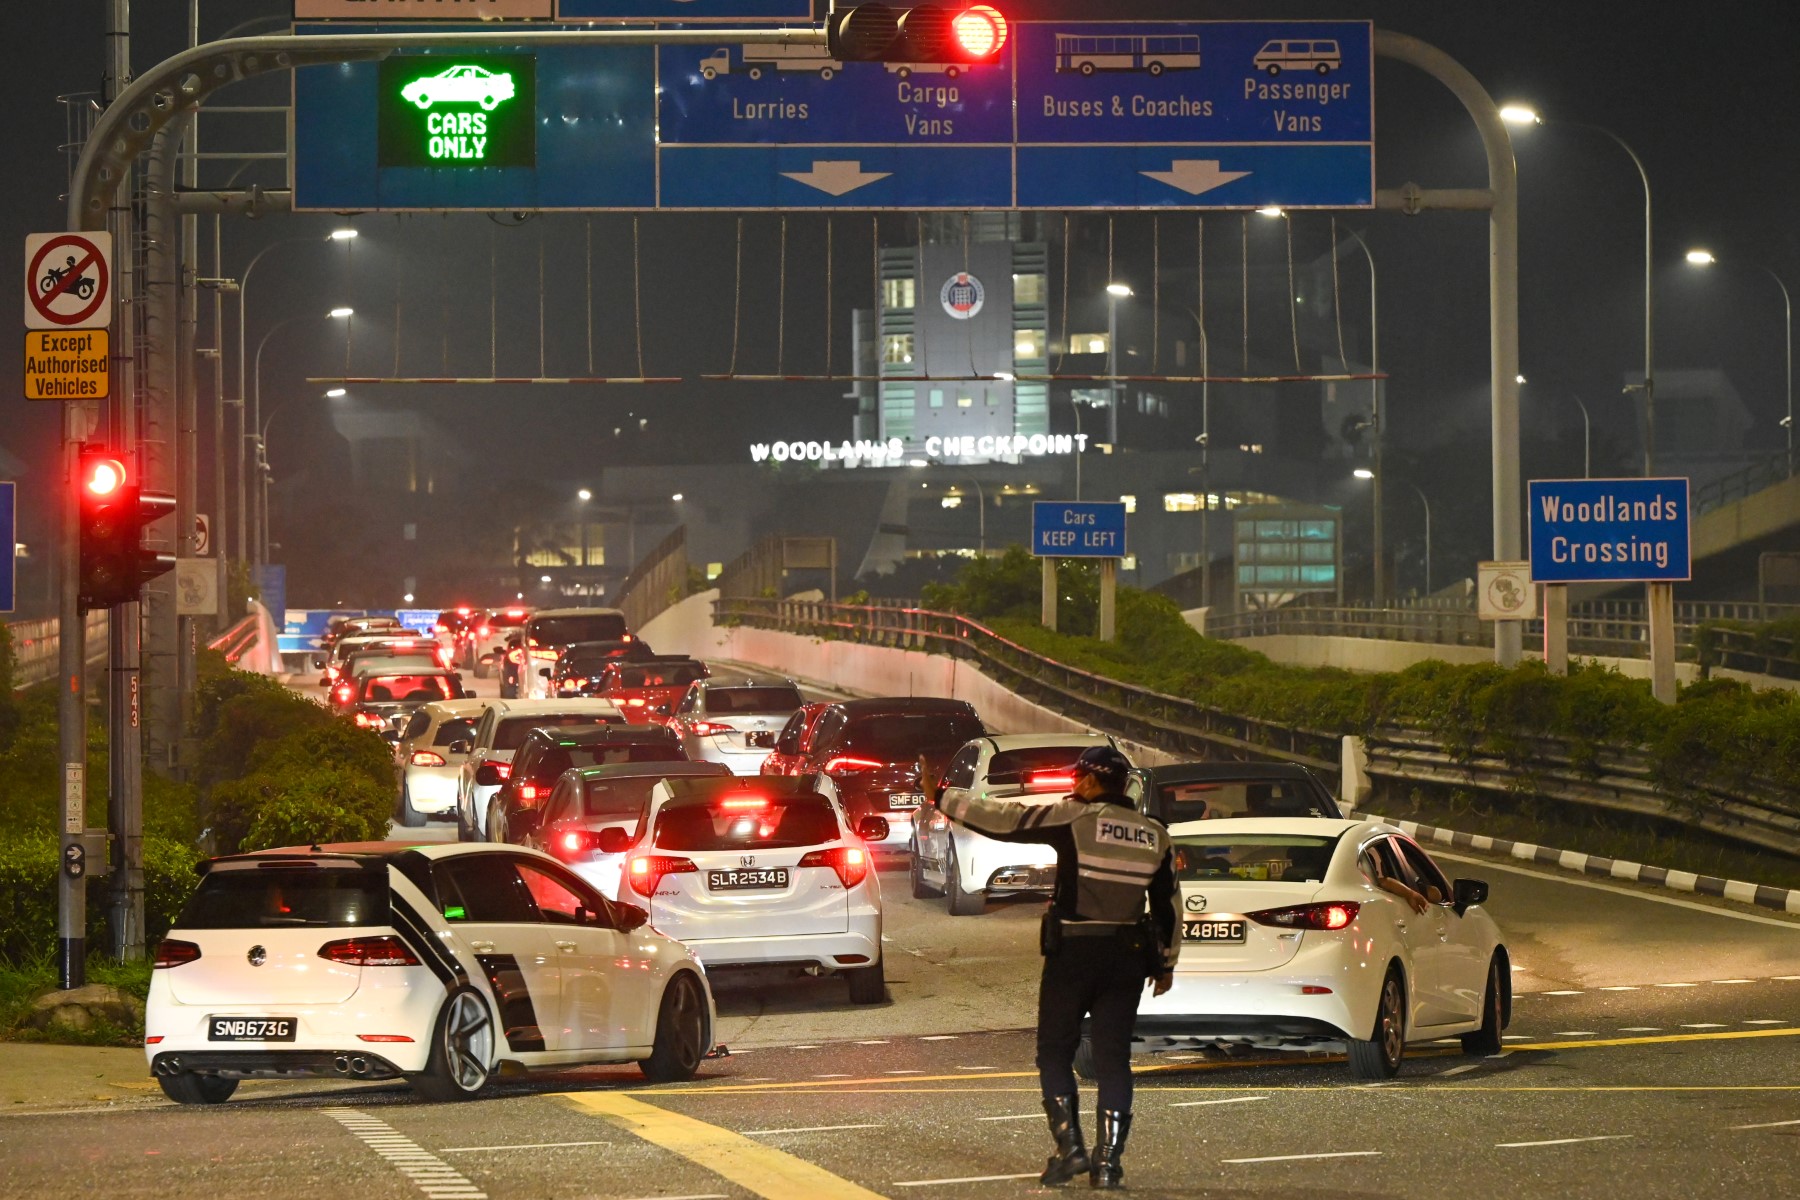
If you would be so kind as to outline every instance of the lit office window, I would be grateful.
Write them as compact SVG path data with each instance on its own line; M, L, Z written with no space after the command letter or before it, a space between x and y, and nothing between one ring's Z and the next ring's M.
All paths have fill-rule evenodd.
M884 280L882 284L883 305L887 309L914 309L916 300L916 283L914 277L905 277Z
M912 334L893 334L884 336L884 350L883 361L888 364L911 364L913 360L913 346L914 340Z
M936 409L944 407L944 391L940 388L932 388L929 393L929 407Z
M1195 512L1201 510L1201 500L1199 495L1195 493L1168 493L1163 496L1164 512Z
M969 408L973 406L974 401L972 396L964 394L959 394L956 403L959 408Z
M1045 275L1035 273L1014 276L1014 304L1036 304L1045 302L1047 288Z
M1041 360L1045 358L1045 334L1043 330L1028 329L1015 331L1015 345L1014 350L1015 360Z
M1137 510L1136 495L1122 495L1119 499L1124 506L1126 514L1134 514Z
M1108 334L1103 333L1080 333L1070 335L1069 353L1078 354L1104 354L1108 352Z

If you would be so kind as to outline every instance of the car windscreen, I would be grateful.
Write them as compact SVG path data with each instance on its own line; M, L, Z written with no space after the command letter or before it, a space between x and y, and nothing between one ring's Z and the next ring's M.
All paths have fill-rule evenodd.
M626 666L619 671L619 686L627 688L657 688L685 686L705 676L705 668L699 663L680 663L676 664L650 664Z
M622 640L628 631L623 615L616 613L593 613L555 617L540 617L531 622L530 636L540 645L564 645L580 642Z
M1073 768L1077 758L1089 745L1078 745L1033 747L1000 752L990 761L987 772L987 781L994 786L1020 786L1026 783L1027 777L1041 773L1048 775L1070 775L1065 787L1073 788Z
M759 807L750 798L731 796L712 804L694 804L665 808L658 816L652 845L659 849L694 851L751 851L812 846L838 839L841 835L836 815L829 801L819 796L768 799Z
M648 775L606 779L592 779L585 783L583 801L583 815L586 819L598 821L640 821L647 811L653 789L660 780L659 776Z
M602 766L627 763L670 762L686 761L686 756L678 742L627 742L566 746L572 767Z
M849 722L833 748L891 763L913 762L922 754L940 758L983 733L978 720L967 714L943 713L891 713L859 716Z
M548 712L526 716L506 718L500 722L496 731L493 748L497 750L516 750L533 729L554 726L584 726L618 724L622 722L622 718L611 713L590 712L581 713L560 713Z
M1216 883L1244 881L1269 882L1322 882L1340 836L1290 835L1245 833L1217 836L1192 833L1172 837L1172 852L1177 878L1182 881Z
M218 869L204 876L174 926L178 929L205 929L380 926L389 923L388 882L385 867L377 869L261 865L253 868Z
M1162 817L1169 824L1192 820L1244 817L1315 817L1336 818L1341 814L1317 790L1301 780L1210 781L1176 782L1157 785Z
M454 699L459 696L450 678L444 675L410 674L379 674L365 677L361 700L365 703L420 703Z
M790 712L803 704L803 700L796 688L789 686L752 686L747 687L712 688L705 692L705 711L710 715L740 713L761 713Z

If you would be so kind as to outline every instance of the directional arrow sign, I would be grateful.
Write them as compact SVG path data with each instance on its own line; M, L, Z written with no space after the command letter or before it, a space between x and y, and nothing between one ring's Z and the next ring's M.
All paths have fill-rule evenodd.
M1248 171L1222 171L1219 160L1199 160L1175 159L1168 171L1144 171L1140 173L1151 179L1170 185L1190 195L1198 195L1249 175Z
M889 177L892 172L864 172L859 161L815 161L808 172L781 172L783 176L833 196L842 196L866 185Z

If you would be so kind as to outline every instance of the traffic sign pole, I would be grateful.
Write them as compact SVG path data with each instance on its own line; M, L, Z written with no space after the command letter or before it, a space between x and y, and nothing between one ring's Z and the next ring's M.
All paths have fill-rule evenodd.
M1102 642L1116 641L1116 600L1119 558L1108 558L1101 561L1098 625L1098 637Z
M1550 674L1567 675L1569 663L1568 638L1568 607L1567 584L1551 584L1544 587L1544 660Z
M1652 693L1659 702L1672 705L1677 699L1676 659L1673 583L1652 582L1647 585L1647 617Z
M1046 556L1042 561L1042 587L1041 622L1048 630L1057 631L1058 573L1058 559Z

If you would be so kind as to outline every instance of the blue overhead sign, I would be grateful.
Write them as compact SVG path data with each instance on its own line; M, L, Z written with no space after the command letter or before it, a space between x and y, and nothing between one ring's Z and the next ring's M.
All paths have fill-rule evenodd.
M1676 582L1691 579L1689 481L1683 478L1532 481L1528 489L1531 575L1534 582L1555 584L1593 582Z
M789 21L810 25L813 17L811 0L558 0L556 14L559 20L570 22L614 22Z
M16 565L17 545L16 522L16 484L12 482L0 482L0 537L3 537L4 563L0 567L0 613L14 612L16 605Z
M1121 502L1071 502L1037 501L1033 507L1033 554L1040 557L1071 558L1123 558L1126 553L1126 505Z
M429 166L381 165L376 130L382 84L376 64L304 68L295 73L294 207L313 210L474 209L986 209L1368 207L1374 200L1372 31L1368 22L1073 22L1019 22L1000 62L964 65L839 62L822 46L560 46L535 49L535 166L486 166L464 152L483 131L456 126L455 161ZM657 7L643 0L562 0L564 20L621 20ZM754 19L759 0L694 0L680 5L682 19ZM480 68L480 52L451 56ZM487 154L506 149L490 137Z

